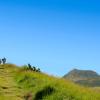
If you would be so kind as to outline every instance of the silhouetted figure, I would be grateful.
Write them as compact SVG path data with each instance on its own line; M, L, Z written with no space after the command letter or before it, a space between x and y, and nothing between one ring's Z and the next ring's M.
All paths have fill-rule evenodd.
M37 70L37 72L41 72L39 67Z
M32 70L32 66L29 64L28 63L28 67L31 71Z
M2 64L2 60L0 58L0 64Z
M4 65L6 62L6 58L3 58L2 61Z
M33 71L36 71L36 67L33 66Z

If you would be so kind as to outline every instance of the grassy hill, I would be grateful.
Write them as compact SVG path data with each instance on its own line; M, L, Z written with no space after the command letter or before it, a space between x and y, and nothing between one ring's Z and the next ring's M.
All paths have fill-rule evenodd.
M62 79L53 77L53 76L46 75L46 74L25 69L25 65L24 67L18 67L12 64L6 64L4 65L0 65L0 100L100 100L100 91L98 89L86 88L75 84L67 80Z

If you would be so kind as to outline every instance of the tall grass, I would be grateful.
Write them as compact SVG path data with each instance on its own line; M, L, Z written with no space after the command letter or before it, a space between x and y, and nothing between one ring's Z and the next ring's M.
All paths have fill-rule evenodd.
M100 100L100 93L91 89L92 88L88 88L77 85L69 81L67 81L63 79L56 78L52 76L49 76L45 74L32 71L24 70L23 71L20 67L19 71L17 71L16 76L15 78L17 82L21 89L22 88L26 93L23 95L27 95L25 94L31 93L33 100L43 100L41 99L46 100Z

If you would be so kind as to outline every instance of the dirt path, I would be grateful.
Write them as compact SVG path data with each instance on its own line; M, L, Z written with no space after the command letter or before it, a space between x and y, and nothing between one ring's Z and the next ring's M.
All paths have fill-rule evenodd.
M15 75L11 73L10 70L7 69L2 67L1 65L0 67L0 100L24 100L23 97L22 93L23 95L23 90L17 86L17 85L13 78L14 76Z

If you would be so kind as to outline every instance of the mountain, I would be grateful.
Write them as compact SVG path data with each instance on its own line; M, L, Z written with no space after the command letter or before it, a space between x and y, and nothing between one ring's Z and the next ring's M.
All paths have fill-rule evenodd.
M96 71L88 70L82 70L74 69L67 74L63 76L63 78L68 79L76 83L87 86L97 87L100 86L100 75L95 72Z
M29 69L28 66L18 66L11 64L3 64L5 65L0 65L0 100L91 100L92 97L92 100L100 100L100 89L96 89L83 87L72 82L64 79L63 78L59 78L52 76L50 76L42 72L36 72L32 70Z

